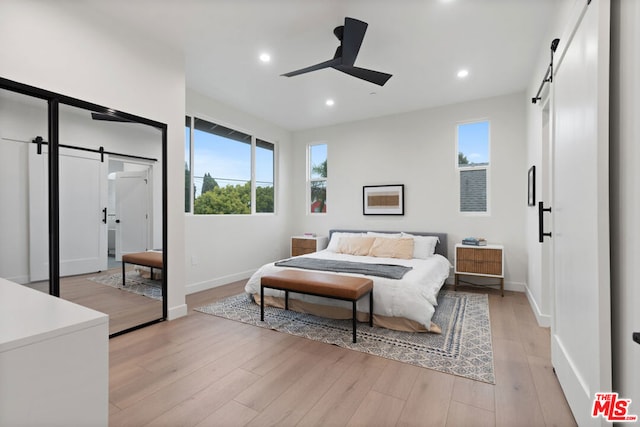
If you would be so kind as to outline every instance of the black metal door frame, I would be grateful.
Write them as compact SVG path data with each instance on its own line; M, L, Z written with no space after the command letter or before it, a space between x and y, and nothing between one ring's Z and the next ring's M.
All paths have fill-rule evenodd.
M167 243L168 239L167 226L167 209L168 205L166 193L167 183L167 125L162 123L67 96L0 77L0 88L25 95L45 100L48 104L48 138L49 154L48 158L49 234L49 294L60 297L60 279L59 272L60 255L59 244L60 240L59 217L59 104L68 105L154 127L161 131L162 139L162 228L163 236L164 266L162 278L163 312L161 318L114 333L110 337L120 335L167 319L168 312L167 295Z

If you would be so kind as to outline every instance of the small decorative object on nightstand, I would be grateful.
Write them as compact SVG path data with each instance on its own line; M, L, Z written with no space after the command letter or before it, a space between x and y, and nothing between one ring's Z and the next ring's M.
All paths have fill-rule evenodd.
M504 249L502 245L489 244L484 246L473 246L460 244L456 244L455 249L455 278L454 289L456 289L459 282L463 282L458 277L464 275L494 277L499 279L499 284L502 296L504 296Z
M322 250L326 248L328 244L328 237L324 236L315 236L303 235L301 236L293 236L291 239L291 256L297 256L310 253L316 252Z

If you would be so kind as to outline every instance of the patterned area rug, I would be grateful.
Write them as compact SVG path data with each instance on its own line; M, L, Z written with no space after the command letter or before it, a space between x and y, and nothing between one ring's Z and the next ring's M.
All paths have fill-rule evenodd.
M140 295L158 300L162 300L162 280L151 280L140 276L137 271L128 271L126 274L126 287L122 287L122 274L120 273L104 275L89 277L88 279L97 283L109 286Z
M443 290L438 297L439 304L432 320L442 328L442 334L400 332L376 327L369 327L367 322L358 322L357 333L357 343L352 343L352 320L339 320L322 318L308 314L304 314L271 307L265 307L265 322L260 322L260 308L248 294L240 294L197 309L197 311L257 326L291 334L334 345L479 381L495 384L491 335L487 295Z

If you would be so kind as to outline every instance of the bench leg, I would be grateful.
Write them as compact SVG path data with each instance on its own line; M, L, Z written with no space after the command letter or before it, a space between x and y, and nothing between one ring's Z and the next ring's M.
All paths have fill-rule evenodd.
M289 291L287 290L285 290L285 310L288 310L288 301Z
M370 301L369 314L370 312L369 321L369 326L372 327L373 327L373 292L372 290L369 294Z
M122 286L125 287L126 287L126 283L125 268L125 263L126 262L122 261Z
M261 292L260 290L261 298L261 304L260 302L261 308L261 321L264 321L264 288L265 287L261 286Z
M352 311L353 331L353 343L356 343L356 327L357 323L356 316L356 301L355 299L352 303Z

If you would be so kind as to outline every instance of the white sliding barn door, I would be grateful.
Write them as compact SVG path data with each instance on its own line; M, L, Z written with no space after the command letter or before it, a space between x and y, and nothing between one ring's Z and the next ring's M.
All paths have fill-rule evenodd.
M60 275L65 276L107 270L107 223L103 221L106 217L102 210L107 206L107 169L108 161L107 156L101 161L101 154L60 148L59 164L60 188L59 194L60 214Z
M59 179L60 277L107 270L107 226L103 210L107 205L107 161L102 162L99 154L71 149L59 148ZM43 146L41 155L37 155L35 143L30 148L30 227L32 231L40 230L48 224L47 168L48 146ZM48 242L46 233L32 233L30 237L31 281L42 280L48 278Z
M121 261L124 254L146 251L149 247L149 213L150 197L148 171L136 171L134 172L117 172L115 182L115 200L116 230L115 261Z
M609 105L609 24L610 6L608 0L593 0L589 6L586 1L577 5L581 10L574 15L575 26L563 36L559 58L554 66L553 97L554 133L552 186L554 277L553 299L554 305L551 334L552 346L552 362L561 385L578 424L582 426L608 424L602 417L591 418L591 409L595 393L612 391L609 238L609 141L608 137Z

